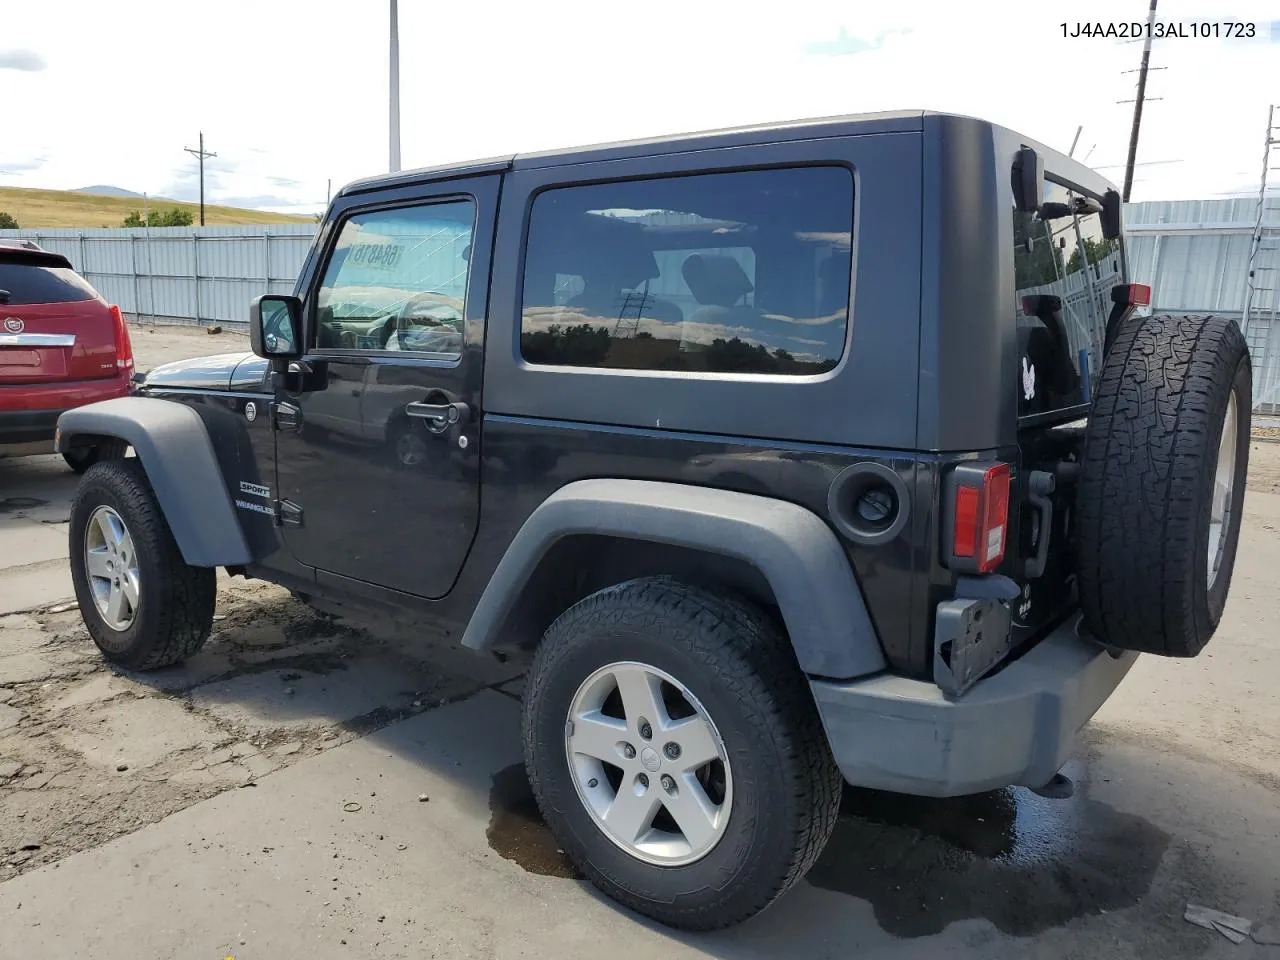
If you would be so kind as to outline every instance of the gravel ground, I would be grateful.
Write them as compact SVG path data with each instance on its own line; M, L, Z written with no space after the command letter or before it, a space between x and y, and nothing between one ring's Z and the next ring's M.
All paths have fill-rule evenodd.
M397 640L315 614L274 585L223 577L214 633L202 652L182 666L139 675L114 669L95 651L75 608L55 607L0 619L0 881L131 831L224 790L250 784L270 772L401 719L514 677L514 673L480 657L415 637Z
M240 351L248 352L250 348L248 334L233 331L223 325L219 334L208 333L213 327L173 325L153 325L145 323L130 323L130 331L138 370L146 371L164 363L207 355Z

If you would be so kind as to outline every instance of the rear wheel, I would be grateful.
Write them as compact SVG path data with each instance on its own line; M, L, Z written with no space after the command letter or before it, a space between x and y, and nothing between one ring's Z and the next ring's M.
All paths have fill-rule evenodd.
M129 446L122 440L112 438L102 440L92 446L82 447L63 452L63 458L70 468L79 474L85 473L89 467L98 462L106 460L123 459Z
M87 470L73 503L70 521L69 552L74 589L85 625L97 646L109 660L132 669L145 670L175 664L193 655L206 641L211 628L216 596L215 570L186 565L139 461L129 459L99 462Z
M1210 639L1222 616L1234 565L1242 515L1250 431L1251 369L1247 345L1236 322L1221 317L1132 317L1119 332L1105 362L1090 416L1079 493L1081 603L1088 627L1103 641L1122 648L1180 657L1195 656Z
M531 671L524 703L525 758L531 782L546 821L578 869L615 900L664 923L688 929L711 929L735 924L765 908L808 871L834 827L842 785L808 690L785 638L762 612L730 595L696 588L663 577L618 584L583 600L560 617L546 633Z

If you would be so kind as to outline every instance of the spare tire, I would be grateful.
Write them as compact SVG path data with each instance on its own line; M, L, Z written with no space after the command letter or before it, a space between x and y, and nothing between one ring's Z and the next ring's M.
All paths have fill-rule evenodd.
M1251 364L1245 339L1235 321L1213 316L1133 316L1122 325L1106 358L1090 412L1078 495L1080 597L1086 624L1101 642L1120 648L1177 657L1195 657L1214 634L1225 605L1239 539L1248 457L1251 413Z

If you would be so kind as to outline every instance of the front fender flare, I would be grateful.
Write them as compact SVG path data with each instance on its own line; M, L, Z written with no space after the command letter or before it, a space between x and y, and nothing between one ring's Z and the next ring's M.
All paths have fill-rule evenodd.
M469 648L488 649L498 644L501 631L523 587L554 543L567 536L590 534L660 542L735 558L751 564L766 578L775 597L802 670L808 675L849 678L884 670L886 664L856 578L834 532L822 519L802 506L764 496L664 482L618 479L594 479L572 482L556 491L534 510L513 539L483 593L460 642Z
M187 404L153 398L130 396L93 403L64 412L57 422L56 447L60 453L75 446L78 436L116 437L129 443L137 453L186 564L203 567L243 565L254 559L228 494L217 458L205 425L199 414Z

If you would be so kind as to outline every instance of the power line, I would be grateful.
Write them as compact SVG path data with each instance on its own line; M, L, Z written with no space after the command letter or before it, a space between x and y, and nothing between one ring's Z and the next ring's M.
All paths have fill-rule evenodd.
M1185 162L1181 159L1170 159L1168 160L1145 161L1136 163L1132 166L1137 167L1159 165L1175 164ZM1117 169L1129 166L1126 164L1113 164L1111 165L1092 165L1092 169L1097 170Z
M205 226L204 164L205 158L212 158L217 156L215 152L205 151L204 146L203 133L202 130L199 134L199 149L184 148L185 151L197 157L199 161L199 188L200 222L201 227Z

